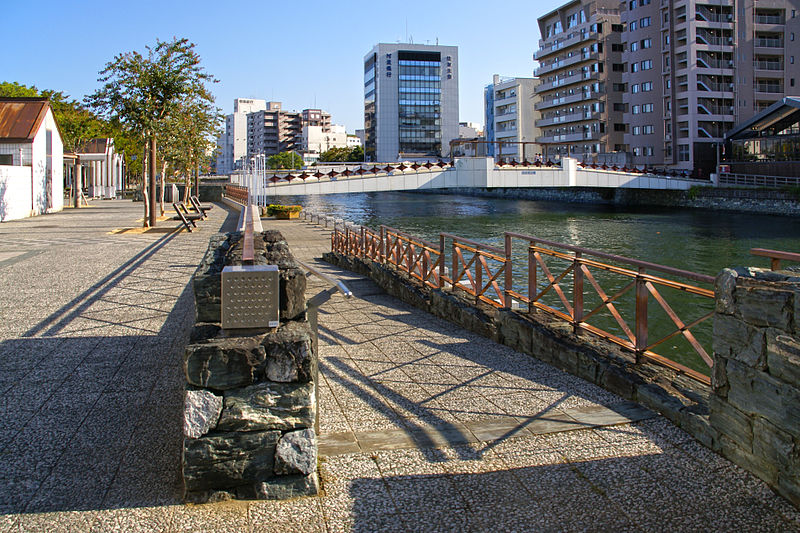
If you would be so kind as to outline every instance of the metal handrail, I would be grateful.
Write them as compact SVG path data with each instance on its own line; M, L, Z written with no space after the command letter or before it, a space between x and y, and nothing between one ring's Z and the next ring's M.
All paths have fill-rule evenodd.
M312 342L312 349L316 362L314 370L315 400L316 405L315 414L315 432L319 436L320 405L319 396L320 392L319 369L318 332L318 309L324 304L337 292L341 292L345 298L350 298L354 295L342 281L333 278L315 268L305 263L295 259L298 264L307 271L306 277L314 275L322 279L332 286L320 292L311 298L307 300L307 317L313 333Z

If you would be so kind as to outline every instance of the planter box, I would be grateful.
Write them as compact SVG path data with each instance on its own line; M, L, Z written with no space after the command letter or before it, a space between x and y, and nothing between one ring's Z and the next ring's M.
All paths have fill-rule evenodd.
M278 219L295 219L299 218L299 212L281 211L275 213L275 217Z

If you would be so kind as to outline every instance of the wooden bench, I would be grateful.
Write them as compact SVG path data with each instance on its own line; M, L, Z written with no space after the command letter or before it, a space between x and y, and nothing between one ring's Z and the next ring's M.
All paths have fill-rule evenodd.
M201 204L196 196L190 196L189 200L192 206L196 212L202 214L203 218L207 218L208 216L207 212L213 208L213 205L207 204Z
M172 204L177 215L171 219L181 221L186 229L191 233L193 227L196 228L197 226L195 222L197 220L202 220L205 216L201 213L193 214L188 212L188 210L183 203L173 202Z

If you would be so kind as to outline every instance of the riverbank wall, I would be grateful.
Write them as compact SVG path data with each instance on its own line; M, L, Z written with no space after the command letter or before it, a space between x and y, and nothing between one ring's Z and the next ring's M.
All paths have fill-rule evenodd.
M800 217L800 201L796 195L787 191L731 188L695 187L688 190L663 190L620 188L615 189L598 187L553 187L531 188L503 187L486 188L472 187L456 187L431 190L422 189L407 192L446 194L508 199L516 199L602 205L612 205L634 207L673 207L707 209L722 211L754 213Z

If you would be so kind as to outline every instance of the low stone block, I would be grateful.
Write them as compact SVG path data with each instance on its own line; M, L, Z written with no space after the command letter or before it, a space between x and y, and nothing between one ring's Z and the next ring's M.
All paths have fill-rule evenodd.
M740 287L736 288L736 301L737 307L743 319L751 325L773 327L788 331L791 324L793 303L793 293L788 290L782 290L770 287Z
M778 330L771 329L767 331L766 338L767 366L771 375L787 383L793 384L800 389L800 339L783 333Z
M192 344L212 339L216 337L221 331L221 326L217 323L196 323L190 332L189 344Z
M754 438L753 443L753 452L757 455L766 459L779 466L782 471L794 471L800 473L800 447L791 436L761 417L757 417L754 422L753 427ZM800 477L796 481L800 484Z
M314 359L312 351L312 332L308 322L291 321L283 324L280 328L264 337L262 343L266 352L266 379L277 382L307 382L312 380L314 368Z
M242 387L253 383L257 372L262 369L266 354L264 348L259 342L259 338L244 337L236 338L215 339L207 343L190 345L186 348L184 358L184 370L188 382L196 386L224 390Z
M317 467L317 449L315 433L313 429L302 429L304 430L292 431L284 434L278 443L275 456L275 473L281 475L297 474L308 475L315 471Z
M714 353L724 357L739 361L750 367L761 369L765 368L765 353L764 330L745 323L742 319L729 315L715 314L713 318L713 338L712 345Z
M274 454L277 443L281 435L281 431L263 431L259 432L239 432L214 434L195 439L184 439L184 450L183 472L186 491L196 491L236 487L269 479L274 475Z
M622 370L610 365L605 370L599 380L599 384L606 389L626 399L633 399L635 391L637 387L632 378L631 374L627 373Z
M800 390L789 385L763 372L758 372L747 368L735 361L728 361L727 371L730 388L728 395L728 400L734 407L747 414L762 416L778 427L790 433L796 437L800 437L800 412L797 408L800 403Z
M312 496L319 493L319 481L317 473L315 472L306 476L302 475L279 476L253 485L241 487L237 490L237 496L241 499L281 500L305 496Z
M264 382L236 390L226 391L224 396L223 409L217 427L219 431L253 431L277 429L284 430L313 427L315 412L313 383L293 384Z
M735 311L735 305L734 292L736 288L736 282L739 274L734 270L726 268L722 270L715 280L715 290L716 312L726 314L733 314Z
M752 419L744 413L735 408L723 400L715 396L712 396L709 403L710 414L709 419L711 424L717 431L726 435L736 442L744 449L750 451L752 450L753 434Z
M191 438L198 438L212 430L216 425L222 410L222 396L218 396L207 390L187 390L186 394L184 412L184 436Z
M305 297L306 283L306 277L302 270L295 267L296 268L280 269L279 286L280 314L282 320L294 320L302 316L305 311L306 301Z

